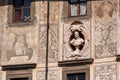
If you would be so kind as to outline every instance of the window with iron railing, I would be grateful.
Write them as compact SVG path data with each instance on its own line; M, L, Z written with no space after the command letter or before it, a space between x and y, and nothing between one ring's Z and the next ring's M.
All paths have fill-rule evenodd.
M30 12L31 0L13 0L13 22L29 22L30 20Z

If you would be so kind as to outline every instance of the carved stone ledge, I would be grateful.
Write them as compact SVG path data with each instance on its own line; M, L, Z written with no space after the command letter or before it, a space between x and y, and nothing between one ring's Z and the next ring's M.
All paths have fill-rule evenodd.
M2 66L2 70L5 70L3 71L8 70L19 70L32 69L36 67L36 64L34 63L32 64L25 64L13 65L4 65Z
M94 60L95 59L83 59L79 60L75 60L63 61L59 61L58 64L59 67L70 66L76 66L83 65L92 64Z
M120 62L120 55L116 55L116 61Z

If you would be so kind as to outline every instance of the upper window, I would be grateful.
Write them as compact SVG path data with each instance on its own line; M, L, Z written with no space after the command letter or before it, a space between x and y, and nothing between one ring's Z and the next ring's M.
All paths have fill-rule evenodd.
M71 16L78 16L87 15L87 0L69 0L69 9L68 7L69 11L68 9L68 15Z
M26 22L30 21L30 12L31 0L13 0L13 22Z

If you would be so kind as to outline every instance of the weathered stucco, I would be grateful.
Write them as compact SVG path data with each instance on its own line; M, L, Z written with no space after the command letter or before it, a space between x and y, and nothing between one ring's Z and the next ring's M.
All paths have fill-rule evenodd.
M120 72L119 65L120 63L116 61L116 55L120 55L120 26L119 28L120 20L120 0L92 0L88 2L90 2L90 6L91 8L89 12L91 11L90 16L81 18L77 17L71 18L67 17L67 7L67 2L65 1L51 1L50 4L50 21L49 42L48 61L49 63L48 68L49 66L48 75L48 79L51 80L63 80L63 73L64 67L59 67L58 65L58 61L62 61L86 59L94 59L93 63L88 66L90 67L84 68L89 70L89 76L90 76L89 80L120 80L120 76L119 78ZM33 23L27 24L23 23L13 24L9 24L9 19L10 17L8 15L10 11L8 10L10 5L4 4L2 3L6 3L6 1L0 0L0 63L2 66L5 65L9 65L28 64L35 63L37 64L36 68L32 70L32 76L33 80L45 80L45 69L46 47L46 34L47 22L46 24L47 18L47 1L35 0L34 9L34 18L32 22ZM83 47L79 50L81 55L76 55L72 58L70 54L74 52L76 48L76 44L71 47L70 41L75 38L70 39L73 34L72 31L76 29L80 29L79 31L81 35L82 35L84 40ZM1 66L0 71L0 80L6 80L6 72L8 71L3 71ZM85 66L78 66L77 68L73 66L71 70L83 70L80 68ZM74 23L76 22L81 23L76 27L72 27L73 23ZM75 47L75 49L71 48Z

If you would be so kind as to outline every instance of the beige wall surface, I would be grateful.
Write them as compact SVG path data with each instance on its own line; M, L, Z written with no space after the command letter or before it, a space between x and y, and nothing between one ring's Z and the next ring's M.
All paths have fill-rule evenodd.
M120 31L119 33L120 28L119 26L120 22L119 17L120 19L120 0L90 0L90 10L91 14L89 17L85 18L78 17L74 18L69 18L66 14L68 13L67 8L67 1L51 1L50 4L50 19L49 40L49 53L48 58L49 62L48 67L49 67L48 72L48 80L63 80L63 77L64 69L68 69L71 67L59 67L58 65L58 61L66 61L73 60L90 59L94 59L94 62L87 67L87 69L84 65L82 66L78 66L76 67L71 65L72 67L71 71L84 70L84 67L88 70L89 70L89 74L88 75L90 76L88 80L120 80L119 73L120 75L119 62L116 61L116 55L119 55L120 49ZM34 18L31 24L22 23L14 24L13 22L12 27L9 23L9 19L8 14L10 14L9 11L9 6L11 6L6 4L2 5L8 1L2 1L0 0L0 62L1 66L5 65L9 65L28 64L35 63L37 64L36 68L32 70L32 79L35 80L45 80L45 70L46 48L46 30L47 22L46 24L47 18L47 1L35 0L34 5ZM70 39L73 34L74 33L71 32L75 30L78 30L84 37L84 42L83 47L84 48L80 49L80 54L78 54L73 50L71 46L72 44L69 42L73 39ZM0 80L6 80L6 71L2 71L2 66L0 69ZM76 45L74 45L74 46L76 50ZM73 23L78 23L76 24L78 25L74 24ZM76 55L72 54L75 53Z

